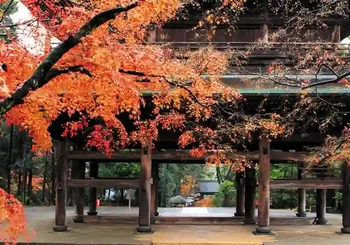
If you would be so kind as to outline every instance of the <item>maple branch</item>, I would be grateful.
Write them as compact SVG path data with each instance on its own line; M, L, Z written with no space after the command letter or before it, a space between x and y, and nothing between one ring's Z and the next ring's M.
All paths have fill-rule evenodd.
M47 78L48 75L53 66L60 60L63 55L80 43L81 39L90 34L94 30L105 23L114 18L121 13L126 12L138 6L138 0L126 6L121 6L111 9L102 12L96 15L83 25L74 35L70 35L67 39L63 41L49 53L46 57L38 66L32 75L25 81L23 85L19 88L9 97L0 103L0 118L13 107L22 103L24 98L28 95L30 91L34 91L39 88L40 88L49 82Z
M88 76L91 78L93 77L89 70L81 66L71 66L69 67L68 67L60 69L52 68L47 74L45 78L46 81L49 81L54 78L60 75L65 74L72 72L76 72L87 75Z
M216 107L223 112L229 115L233 115L234 114L228 111L224 108L217 102L210 104L205 104L200 101L199 100L195 94L185 85L180 84L169 80L164 75L146 74L143 72L126 70L122 69L117 70L121 73L122 73L130 75L146 77L155 77L163 78L165 82L176 87L183 89L187 92L189 93L189 94L196 103L205 108ZM141 81L147 81L147 78L144 80Z
M334 83L338 82L343 79L350 75L350 71L344 73L339 75L339 74L336 73L333 68L326 64L322 64L319 68L316 74L316 82L313 83L302 87L302 89L304 89L327 84ZM324 81L317 81L318 80L318 76L320 72L323 67L325 67L335 75L336 77L335 79L331 79Z

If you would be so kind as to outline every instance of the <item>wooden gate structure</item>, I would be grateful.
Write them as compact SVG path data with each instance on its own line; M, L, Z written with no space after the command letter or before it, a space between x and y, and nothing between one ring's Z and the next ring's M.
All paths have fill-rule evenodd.
M72 145L79 145L79 142L73 142L69 139L55 138L58 142L56 152L58 151L56 191L56 211L54 231L66 231L66 205L67 187L76 189L76 213L75 222L84 222L84 188L90 188L90 195L88 215L97 215L96 200L96 188L107 188L111 187L139 189L139 220L137 230L141 232L151 232L151 224L157 220L158 165L164 163L204 163L206 155L200 158L192 157L187 150L179 150L177 146L177 135L170 133L164 133L156 143L154 149L149 145L139 150L125 150L113 153L108 157L102 152L77 150ZM303 146L321 144L325 136L318 132L311 132L308 137L303 138L297 133L286 139L267 140L257 138L249 152L238 151L231 157L244 156L251 161L259 163L258 181L255 177L255 169L247 168L244 174L236 175L237 193L237 209L236 216L243 216L245 224L257 224L256 232L270 234L270 189L283 188L289 189L294 188L298 189L298 217L305 217L306 189L312 189L317 190L316 224L326 224L326 189L335 189L343 191L343 233L350 233L350 164L344 164L341 175L332 177L325 170L309 176L303 174L303 156L310 153L303 151ZM231 36L225 35L223 30L219 29L211 44L219 49L234 48L245 50L250 43L283 25L282 17L274 16L266 17L249 12L240 18L237 31ZM194 33L187 32L196 22L190 19L185 21L177 20L166 24L163 29L151 33L150 42L161 42L160 36L167 33L174 48L182 47L197 48L208 43L190 41ZM109 162L141 162L141 173L139 179L103 179L98 177L98 163ZM292 97L299 94L301 90L288 88L276 89L272 87L256 88L241 87L240 92L249 100L263 99L267 94L271 100L279 100L288 96ZM270 180L270 167L272 163L294 162L300 166L298 179ZM327 42L338 43L349 34L340 31L349 24L349 20L327 19L328 30L316 31ZM273 51L253 54L248 64L252 67L263 67L273 59L281 58ZM348 88L321 87L318 93L327 96L341 96L350 92ZM226 84L238 84L242 78L231 74L223 77ZM258 190L258 220L255 219L255 202L256 185ZM68 161L73 161L72 177L67 179ZM90 178L84 178L86 161L90 163ZM300 43L300 48L313 43ZM145 98L152 93L144 92ZM292 148L296 152L289 152ZM53 125L54 131L58 128ZM191 17L196 18L195 14Z

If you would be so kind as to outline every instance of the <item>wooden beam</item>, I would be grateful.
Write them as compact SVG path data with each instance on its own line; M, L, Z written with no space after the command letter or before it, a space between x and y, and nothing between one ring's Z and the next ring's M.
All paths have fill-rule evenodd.
M327 179L323 180L317 179L305 179L301 180L293 179L290 180L286 179L276 179L270 181L270 185L271 189L296 189L300 188L305 189L342 189L342 180L340 179Z
M258 226L256 229L256 233L263 234L268 234L272 231L269 226L270 220L269 214L270 200L270 143L267 138L263 138L259 140L259 164L258 187Z
M89 188L109 188L113 187L124 188L135 188L135 189L139 187L139 180L137 179L71 179L67 181L67 186L69 187L82 188L84 187Z
M237 172L235 176L236 194L236 211L234 215L238 217L242 216L242 218L245 214L244 213L244 194L245 190L244 181L244 172Z
M151 221L151 194L152 162L151 154L152 150L152 142L150 141L148 145L147 145L141 149L141 153L139 157L141 158L141 166L139 186L139 225L137 228L137 232L148 233L152 232L151 225L150 227Z
M316 192L316 221L315 219L316 224L320 225L324 225L328 222L326 218L326 190L324 189L317 189Z
M346 234L350 234L350 166L346 161L343 166L344 167L343 172L343 201L343 213L342 220L343 226L341 230L341 232Z
M246 167L245 170L245 215L244 224L250 225L252 224L256 224L255 213L255 205L256 185L256 174L255 176L256 171L255 168L250 168Z
M96 151L72 151L68 153L68 159L75 160L89 160L108 161L112 161L129 162L133 161L140 162L140 151L126 151L114 152L107 156L105 153ZM184 162L204 162L207 157L212 154L207 154L201 157L193 157L188 150L168 150L164 151L152 151L152 160L159 161L164 163L177 161ZM273 150L271 150L271 161L291 161L300 162L309 153L305 152L288 152ZM235 153L227 153L229 158L235 158L244 156L249 160L255 161L259 161L259 152L237 152Z
M158 211L157 213L158 207L158 189L159 167L159 163L157 162L152 162L152 177L151 196L151 223L154 224L156 220L154 216L158 216Z
M56 187L55 185L56 192L55 215L55 225L52 229L56 232L60 232L67 231L67 226L65 225L66 215L66 204L67 188L66 188L68 168L68 161L67 157L68 147L68 143L66 139L64 141L60 141L56 146L58 146L57 153L57 165L56 172L57 170L56 183Z
M75 190L75 212L76 214L73 220L76 223L83 223L84 209L84 201L85 191L84 187L76 187ZM76 165L76 176L77 180L84 180L85 176L85 172L86 162L83 160L76 160L74 164Z
M97 203L96 205L97 199L97 188L90 188L89 191L89 211L86 213L89 215L97 215ZM98 162L94 161L93 161L91 162L90 163L90 170L89 174L91 178L97 178L98 176Z
M298 188L298 211L296 215L298 217L305 217L307 216L306 211L306 190L302 188ZM304 170L299 168L298 171L298 179L301 180L303 179L303 176Z

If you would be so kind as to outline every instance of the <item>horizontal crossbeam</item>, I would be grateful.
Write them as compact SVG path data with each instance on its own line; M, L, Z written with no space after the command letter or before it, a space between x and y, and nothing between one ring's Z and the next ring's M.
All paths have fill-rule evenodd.
M139 162L141 157L141 152L137 150L133 151L121 151L112 153L109 155L104 154L106 153L95 151L69 151L67 157L71 160L94 160L103 162L107 161L130 162ZM165 163L182 163L180 162L189 163L204 163L205 159L212 154L207 154L201 157L195 157L191 155L189 151L185 150L168 150L164 151L152 151L152 160ZM301 162L308 153L306 152L288 152L273 150L271 150L271 161L277 162L280 161L288 161ZM229 158L234 159L238 157L246 157L248 160L257 161L259 160L259 152L236 152L234 153L228 153L226 154Z
M326 179L322 180L318 179L314 179L294 180L279 179L271 180L270 183L270 188L273 189L295 189L299 188L304 189L342 189L342 181L339 177L339 179Z

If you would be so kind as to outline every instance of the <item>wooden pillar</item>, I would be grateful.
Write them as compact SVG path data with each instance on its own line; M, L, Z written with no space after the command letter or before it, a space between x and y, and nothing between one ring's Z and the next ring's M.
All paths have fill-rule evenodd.
M66 215L66 207L67 189L66 185L67 180L68 164L67 154L68 148L68 144L67 140L63 141L60 141L58 145L57 154L57 165L56 172L57 170L56 181L56 185L55 189L56 193L55 210L55 225L52 229L56 232L60 232L67 231L67 226L65 225Z
M350 165L347 163L344 164L343 177L343 197L342 195L343 201L343 213L342 217L343 221L343 227L341 230L342 233L350 234Z
M250 168L246 167L245 172L245 215L244 224L256 224L255 213L255 201L256 187L256 183L255 168L253 167Z
M89 191L89 211L86 213L89 215L97 215L98 212L97 211L96 203L97 199L97 188L90 188ZM92 178L97 178L98 176L98 162L92 161L94 162L90 162L90 169L89 176Z
M304 189L299 188L298 191L298 211L296 215L298 217L306 217L307 215L305 211L306 211L306 190ZM303 177L303 169L298 169L298 178L300 181Z
M84 209L84 188L76 188L75 197L75 203L76 207L75 212L76 214L74 218L73 219L74 222L78 223L82 223L84 220L83 221ZM86 163L85 160L79 160L81 161L77 161L76 174L76 178L79 179L84 179L85 177L85 167Z
M260 28L263 42L267 42L266 43L268 42L268 37L269 33L268 26L267 24L263 24Z
M236 211L234 215L239 217L240 216L244 216L244 177L242 172L237 172L235 176L236 192Z
M317 189L316 192L316 224L323 225L324 225L327 223L327 219L325 218L326 214L326 190L321 189Z
M159 163L155 162L153 162L152 165L152 177L151 196L151 223L154 224L156 220L155 217L158 216L157 207L158 209L158 186L159 180L158 182L159 174Z
M270 144L268 138L262 138L259 142L259 165L258 188L258 226L256 229L257 233L267 234L271 232L269 225L269 221L270 191Z
M151 174L152 168L151 151L152 143L150 142L149 144L141 149L141 167L140 176L139 199L139 225L137 229L138 232L148 233L152 231L150 226L151 204Z
M341 30L339 25L335 25L332 32L331 36L332 42L336 43L340 43L341 41Z

